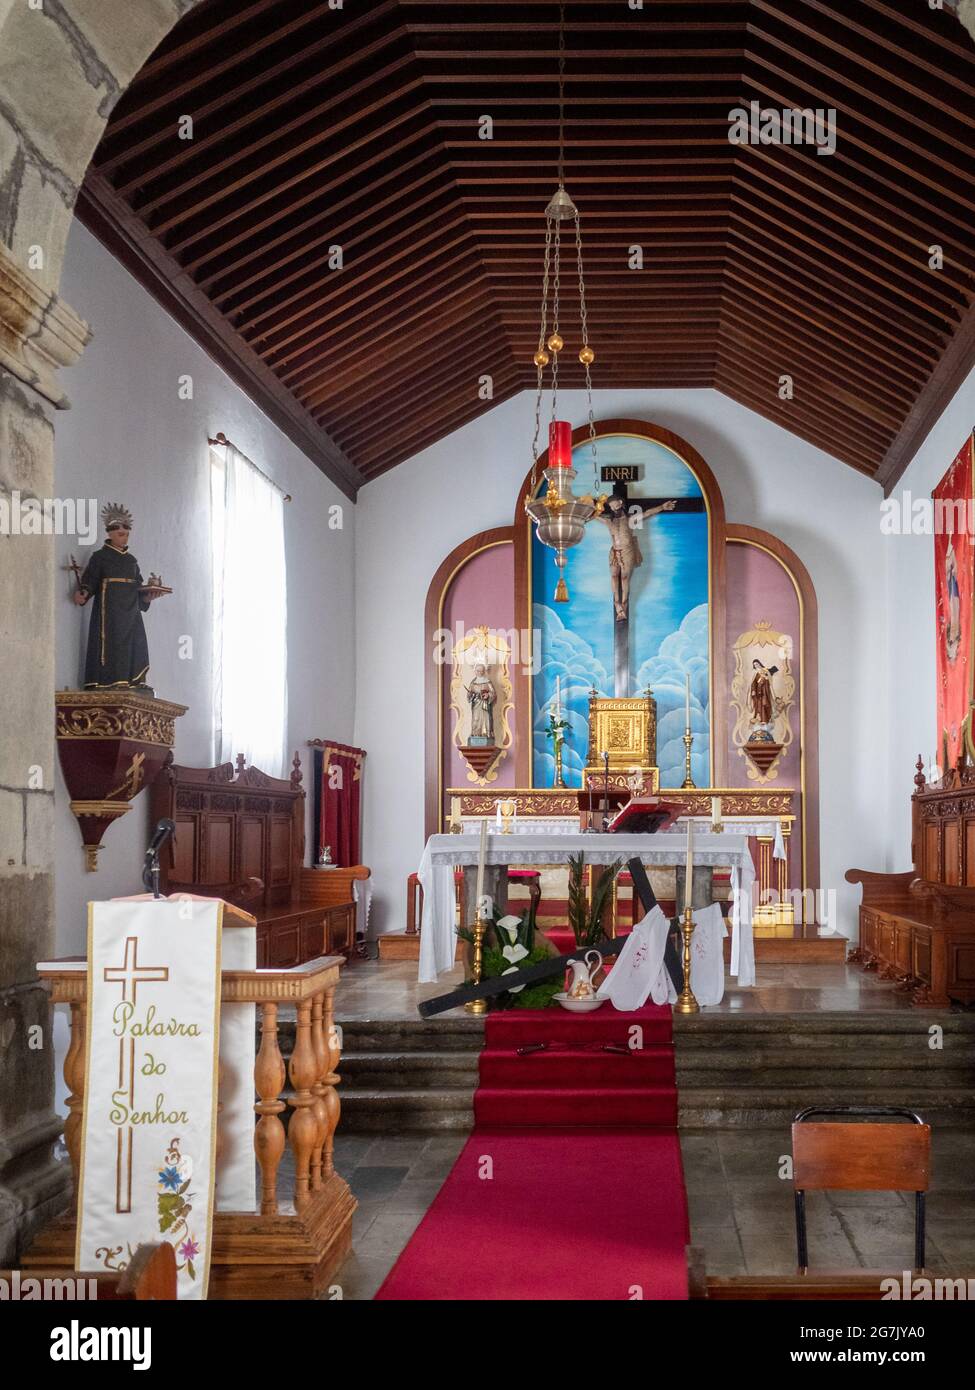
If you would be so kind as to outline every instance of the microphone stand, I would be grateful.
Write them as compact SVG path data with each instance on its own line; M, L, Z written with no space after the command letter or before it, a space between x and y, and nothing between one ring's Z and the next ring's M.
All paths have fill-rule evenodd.
M143 885L147 891L151 891L154 899L159 900L162 896L159 889L160 872L159 855L161 848L170 838L175 836L175 823L169 819L162 819L158 823L146 852L142 876Z

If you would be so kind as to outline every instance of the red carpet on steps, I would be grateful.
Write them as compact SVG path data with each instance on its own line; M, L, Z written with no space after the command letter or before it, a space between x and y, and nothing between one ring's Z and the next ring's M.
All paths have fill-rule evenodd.
M620 1014L608 1003L592 1014L576 1015L557 1009L489 1014L475 1105L475 1128L441 1190L376 1296L380 1300L577 1300L686 1299L687 1208L676 1123L677 1109L670 1008L650 1005L634 1013ZM548 1049L519 1057L517 1047L547 1041ZM626 1053L603 1051L605 1044L626 1045ZM641 1030L632 1048L634 1028Z

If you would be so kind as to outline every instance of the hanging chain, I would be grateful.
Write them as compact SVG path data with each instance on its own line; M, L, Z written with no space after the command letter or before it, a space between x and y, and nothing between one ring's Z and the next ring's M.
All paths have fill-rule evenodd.
M541 315L538 344L538 355L545 350L548 310L548 303L553 221L549 218L546 222L546 233L544 257ZM533 500L537 484L538 449L540 434L540 423L544 365L540 362L536 362L537 381L535 411L535 429L532 450L531 484L528 500Z
M564 97L566 54L565 29L565 5L561 2L559 10L559 45L558 88L558 183L559 187L564 187L564 130L565 126L564 115L565 104Z
M577 209L574 220L575 224L576 245L579 293L581 334L583 350L589 347L587 308L584 277L580 217ZM588 360L583 360L588 410L589 435L592 454L594 478L594 496L599 484L597 461L596 434L592 398L591 365Z
M557 219L555 223L554 246L553 299L553 334L559 334L560 308L560 259L561 237L561 224ZM552 368L552 380L551 384L552 396L552 420L556 420L558 385L559 351L554 349L551 354Z

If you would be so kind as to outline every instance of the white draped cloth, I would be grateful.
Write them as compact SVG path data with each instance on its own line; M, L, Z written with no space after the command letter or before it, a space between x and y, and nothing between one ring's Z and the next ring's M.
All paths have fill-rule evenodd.
M649 998L658 1005L676 1002L677 993L664 963L664 952L671 923L659 906L655 906L634 928L615 964L597 991L598 997L610 1000L619 1011L632 1011L643 1007ZM723 940L727 934L720 903L693 912L695 928L691 938L691 989L701 1007L720 1004L724 993L724 971Z
M488 866L549 867L565 863L581 852L587 864L606 865L637 856L646 867L670 867L686 864L686 842L683 834L641 834L535 833L495 834L489 821L486 862ZM439 974L454 967L456 950L454 873L457 868L474 866L478 863L479 834L437 834L428 839L417 873L424 896L420 941L419 982L435 983ZM693 848L695 866L731 867L732 907L732 949L731 972L741 986L755 985L754 943L752 933L752 893L755 871L746 835L710 834L695 836Z

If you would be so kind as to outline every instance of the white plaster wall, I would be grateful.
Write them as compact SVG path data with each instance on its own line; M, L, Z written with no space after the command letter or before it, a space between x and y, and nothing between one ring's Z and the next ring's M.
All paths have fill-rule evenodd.
M880 488L855 471L714 391L600 391L595 402L596 417L638 417L668 427L695 445L715 473L725 499L728 520L766 528L791 545L807 566L817 590L820 614L820 743L822 855L821 887L837 891L837 927L855 937L857 892L844 883L844 870L853 865L882 867L889 838L885 819L889 749L884 675L887 659L884 558L879 527ZM417 866L423 843L423 604L433 572L451 549L475 531L511 523L517 491L527 469L533 428L533 395L524 392L368 485L360 492L357 509L357 693L355 742L367 749L364 820L366 857L374 876L373 931L403 930L406 876ZM560 413L577 425L586 418L582 393L566 393ZM580 471L581 490L589 490L589 476Z
M910 799L913 788L914 762L920 752L928 763L937 748L934 557L933 536L908 532L883 538L888 604L889 677L885 694L890 710L890 782L886 832L891 854L887 866L892 872L911 868L911 832ZM892 499L900 503L902 516L905 502L929 498L975 425L975 372L971 373L957 393L891 493Z
M208 437L221 430L294 498L285 510L288 573L289 749L301 751L311 818L311 760L305 744L310 736L352 741L354 701L354 507L272 423L76 220L70 238L62 288L66 300L93 325L94 337L67 385L74 407L59 417L56 450L56 494L123 502L136 517L131 546L146 574L154 568L175 591L155 602L146 617L151 662L150 681L158 695L190 706L177 725L176 761L199 766L211 763L211 658ZM85 872L79 832L59 769L56 790L56 901L58 953L83 951L86 901L138 890L148 827L149 796L143 792L127 815L106 831L97 874ZM72 578L65 574L58 592L56 615L56 678L58 688L79 685L88 613L69 602ZM328 509L333 504L344 505L343 530L328 529ZM80 549L73 538L57 538L60 563ZM179 399L179 377L193 377L193 400ZM177 652L183 635L193 638L193 659L181 660Z

